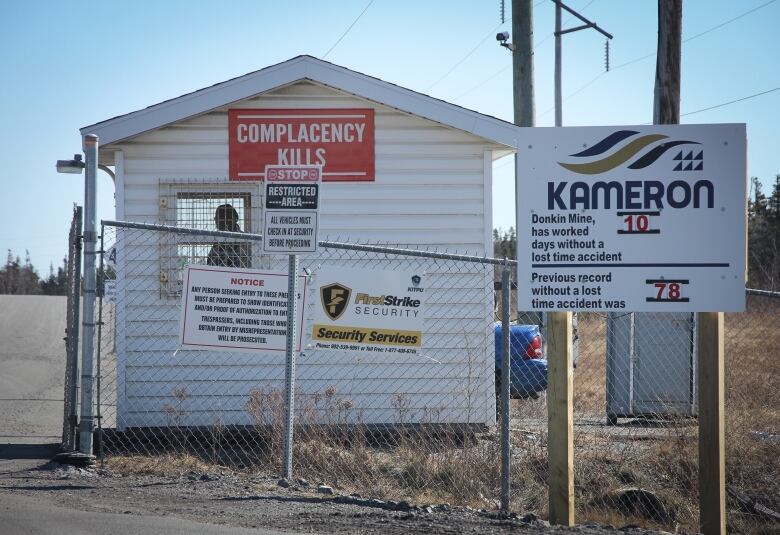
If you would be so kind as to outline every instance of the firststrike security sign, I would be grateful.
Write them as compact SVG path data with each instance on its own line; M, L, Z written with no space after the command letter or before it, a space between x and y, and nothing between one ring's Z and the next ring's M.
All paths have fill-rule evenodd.
M381 353L417 354L422 346L425 296L425 279L423 274L411 271L350 270L341 268L323 267L311 278L316 301L310 341L314 348Z
M517 201L518 309L543 311L650 311L654 312L743 311L745 304L746 140L745 124L714 124L595 127L530 128L517 158Z

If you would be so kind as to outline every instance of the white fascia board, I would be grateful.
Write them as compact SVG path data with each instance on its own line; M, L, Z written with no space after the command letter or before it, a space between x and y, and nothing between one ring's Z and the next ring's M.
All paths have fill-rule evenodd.
M292 60L200 90L124 115L79 129L82 135L95 134L99 136L101 145L106 145L162 127L256 95L287 84L301 72L300 64L306 58L297 58Z
M458 129L513 149L517 148L520 129L513 124L469 110L333 64L308 56L302 56L186 95L134 112L85 127L80 130L82 135L95 134L99 136L101 145L108 145L254 96L302 80L310 80L357 96L372 101Z

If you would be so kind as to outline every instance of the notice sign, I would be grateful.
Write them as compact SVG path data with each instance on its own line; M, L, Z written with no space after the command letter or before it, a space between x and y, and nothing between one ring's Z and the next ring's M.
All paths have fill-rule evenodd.
M228 111L229 145L229 180L260 180L265 178L265 165L293 166L308 165L323 166L323 181L375 181L375 134L373 109L232 109Z
M425 296L423 274L409 271L350 270L332 267L322 267L312 278L316 293L315 298L316 302L310 342L317 348L380 353L417 354L422 346Z
M746 135L745 124L532 128L518 155L517 232L519 309L539 311L650 311L657 312L744 311L745 303Z
M186 349L204 349L253 352L276 351L284 352L286 347L288 273L263 272L246 269L188 265L185 270L180 329L180 345ZM302 328L304 312L305 295L298 295L298 324ZM299 284L305 294L305 276L299 276Z
M319 190L321 183L321 166L266 166L265 197L265 209L263 235L263 251L272 254L291 254L316 252L318 244L318 226Z

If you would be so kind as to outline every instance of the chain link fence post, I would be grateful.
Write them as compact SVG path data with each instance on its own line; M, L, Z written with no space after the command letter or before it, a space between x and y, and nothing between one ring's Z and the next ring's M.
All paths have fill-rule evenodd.
M73 216L69 236L69 242L67 272L66 355L66 365L64 387L64 403L62 449L66 451L72 451L77 448L76 431L78 420L79 368L78 356L79 342L79 324L80 312L81 270L82 208L74 205Z
M96 225L97 217L97 186L98 154L98 139L96 135L89 134L84 137L85 167L85 215L84 238L84 300L82 324L83 329L81 379L81 419L79 429L79 451L85 455L93 455L94 399L93 383L95 374L94 365L95 328L96 278L95 260L97 239Z
M290 479L292 475L294 427L295 381L296 350L297 340L297 322L298 264L298 255L289 255L288 268L287 332L286 341L285 398L285 426L282 473L283 479Z
M510 277L511 269L505 257L502 269L502 309L501 313L502 325L502 339L503 339L501 360L502 364L500 385L501 413L501 511L506 514L509 510L511 494L510 483L510 458L511 454L510 447L510 422L511 418L510 409L510 376L511 372L510 359L511 352L510 347L511 342L510 311L511 288Z

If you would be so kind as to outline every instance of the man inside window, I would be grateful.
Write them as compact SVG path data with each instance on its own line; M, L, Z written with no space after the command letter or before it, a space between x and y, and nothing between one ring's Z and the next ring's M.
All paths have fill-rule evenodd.
M207 264L214 266L233 267L246 268L251 267L250 262L250 250L248 245L243 243L229 242L217 242L212 247L207 258ZM235 208L229 204L223 204L217 207L214 218L217 230L233 232L242 232L239 223L239 217Z

